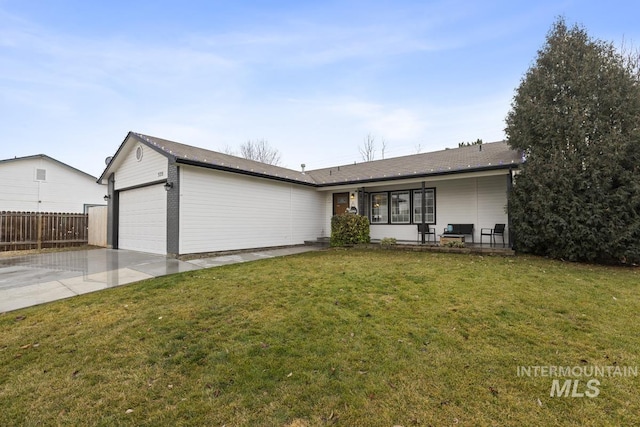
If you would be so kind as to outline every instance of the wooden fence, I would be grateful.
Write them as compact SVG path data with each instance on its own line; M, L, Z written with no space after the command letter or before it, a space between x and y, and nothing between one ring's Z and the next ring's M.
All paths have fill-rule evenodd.
M0 215L0 251L25 250L31 249L54 248L86 245L88 241L88 214L66 213L7 212L2 211Z

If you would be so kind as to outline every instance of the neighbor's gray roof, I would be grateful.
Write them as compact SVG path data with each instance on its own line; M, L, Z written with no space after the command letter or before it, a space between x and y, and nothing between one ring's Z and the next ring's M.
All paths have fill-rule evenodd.
M18 161L38 159L43 159L51 161L63 166L64 167L83 175L95 181L96 177L88 173L78 169L65 163L60 161L45 154L38 154L34 155L4 159L0 160L0 164Z
M439 151L345 165L307 171L306 173L282 167L270 165L255 161L141 134L130 132L135 138L152 146L177 162L218 169L309 185L320 186L347 184L356 184L377 181L404 179L409 178L516 167L523 161L519 152L511 149L505 141L447 149Z

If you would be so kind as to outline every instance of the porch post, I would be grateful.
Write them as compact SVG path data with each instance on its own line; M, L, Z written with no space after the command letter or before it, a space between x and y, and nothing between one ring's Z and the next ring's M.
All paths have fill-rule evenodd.
M422 230L421 243L424 244L426 243L425 235L426 229L426 198L425 181L422 181L422 185L421 188L422 192L421 203L421 214Z
M107 249L118 249L118 239L119 231L118 233L119 215L119 191L115 191L115 177L113 173L109 177L107 183L107 194L112 197L107 202L108 207L107 226Z

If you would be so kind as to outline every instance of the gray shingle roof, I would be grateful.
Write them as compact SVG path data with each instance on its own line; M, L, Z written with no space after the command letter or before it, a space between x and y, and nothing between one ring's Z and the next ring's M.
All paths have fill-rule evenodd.
M131 133L136 137L150 144L174 159L179 163L185 163L226 170L248 173L253 175L314 185L315 183L309 175L293 170L227 154L200 148L142 134L136 133Z
M522 161L518 151L510 149L506 141L502 141L419 154L405 156L309 171L315 182L319 185L339 184L345 182L365 182L396 179L474 171L478 170L517 167Z
M516 167L523 161L518 151L510 149L505 141L475 145L439 151L325 168L303 172L259 162L137 133L131 133L134 137L149 144L177 162L247 174L315 186L323 186L399 179L504 168Z

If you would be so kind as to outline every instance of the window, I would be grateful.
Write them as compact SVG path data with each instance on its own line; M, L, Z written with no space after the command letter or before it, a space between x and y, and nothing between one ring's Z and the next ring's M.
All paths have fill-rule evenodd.
M435 195L434 189L425 189L426 207L426 213L425 222L431 224L435 223ZM413 223L422 223L422 190L413 190Z
M376 193L371 195L371 223L388 223L388 193Z
M370 220L371 224L418 224L422 223L422 189L406 190L383 192L366 194ZM425 222L431 224L435 224L436 219L435 208L435 188L425 189L426 209Z
M402 224L406 224L410 223L410 191L400 191L398 192L391 192L391 223Z
M46 181L46 169L36 169L36 175L35 180L38 181Z

